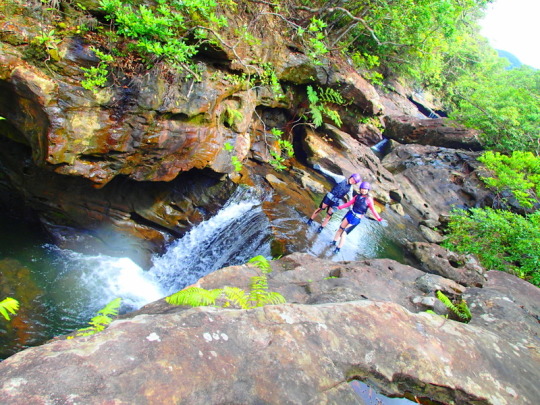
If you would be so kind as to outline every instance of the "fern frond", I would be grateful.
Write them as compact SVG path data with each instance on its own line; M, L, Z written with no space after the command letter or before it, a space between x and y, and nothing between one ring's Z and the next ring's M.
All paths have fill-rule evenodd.
M437 298L450 310L461 319L467 322L471 320L472 316L466 302L462 300L457 306L443 293L441 291L437 291Z
M242 289L235 287L224 287L224 293L227 299L232 303L238 306L243 309L249 309L253 307L249 303L249 296Z
M89 322L89 327L78 329L76 336L89 336L104 330L113 320L118 314L118 309L120 306L122 299L120 298L116 298L108 303L105 307L98 311L96 316L92 318Z
M467 322L471 320L472 319L472 315L466 301L463 300L456 305L456 306L458 310L458 316L462 319Z
M441 291L437 291L437 298L449 309L455 312L456 309L454 305L448 297Z
M340 105L345 104L345 101L342 96L337 90L331 88L327 88L320 91L320 97L323 102L327 102L331 103L340 104Z
M6 320L10 320L10 316L9 313L15 315L17 310L19 309L19 302L11 297L6 298L0 302L0 312L4 317Z
M310 110L315 127L319 127L321 126L323 122L323 118L321 109L316 105L315 104L311 104L310 106Z
M316 91L311 87L313 86L307 86L306 90L307 90L308 101L309 101L311 105L316 104L319 102L319 98Z
M122 299L120 298L116 298L107 304L105 307L98 311L98 314L101 314L107 316L115 317L118 315L118 311L121 304Z
M326 115L339 127L342 125L342 121L338 112L330 109L326 107L325 111Z
M104 315L97 315L90 320L89 324L95 327L96 328L102 327L104 325L108 325L112 320L112 318L108 316Z
M85 336L89 336L95 334L97 331L95 327L89 327L85 328L79 329L76 335L78 337Z
M259 307L267 305L276 305L286 303L286 300L280 293L276 292L270 292L266 291L258 296L258 302L257 300L255 307Z
M214 305L217 299L222 295L224 289L218 289L208 290L198 287L189 287L185 289L173 294L165 299L169 304L176 305L187 305L195 307L198 306L203 306Z
M270 263L264 256L260 255L259 255L252 258L247 262L253 264L257 267L262 270L263 273L270 273L272 270Z
M266 275L261 275L263 276L257 276L251 277L250 286L251 292L254 293L264 292L268 290L268 281Z

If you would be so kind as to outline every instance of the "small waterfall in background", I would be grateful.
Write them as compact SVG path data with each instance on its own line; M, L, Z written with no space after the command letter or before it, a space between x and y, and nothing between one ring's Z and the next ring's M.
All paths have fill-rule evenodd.
M271 234L269 230L269 222L262 210L260 198L253 190L240 186L223 208L213 217L201 223L184 236L171 244L164 255L154 258L153 265L149 272L168 295L196 282L200 278L216 270L226 266L242 264L257 255L270 256L270 246Z
M383 156L387 154L389 147L390 149L390 143L388 138L383 138L382 140L377 143L377 144L372 146L371 148L379 158L385 157Z

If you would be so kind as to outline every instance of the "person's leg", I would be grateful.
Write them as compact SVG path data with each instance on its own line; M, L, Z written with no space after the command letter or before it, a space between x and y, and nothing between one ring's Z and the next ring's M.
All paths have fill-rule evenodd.
M316 217L320 212L328 207L328 205L324 203L321 203L319 207L313 212L309 219L307 223L310 225Z
M334 213L332 207L328 205L327 211L327 215L324 219L321 225L318 229L317 232L320 233L328 223Z
M324 219L321 225L323 228L327 225L331 218L334 213L333 208L329 206L327 210L327 215Z
M340 241L339 239L338 247L340 250L343 245L345 241L347 234L348 234L347 229L351 227L351 226L349 223L343 231L342 230Z
M347 228L348 224L349 226L347 218L344 218L341 223L339 229L337 230L335 235L333 239L333 243L334 245L339 241L341 244L341 238L343 237L344 231Z
M346 236L354 230L358 224L359 223L354 223L352 224L348 224L343 231L342 234L341 238L338 245L338 248L341 248L345 242Z
M309 223L310 223L314 220L317 215L321 210L321 208L317 208L312 214L309 219L308 222Z

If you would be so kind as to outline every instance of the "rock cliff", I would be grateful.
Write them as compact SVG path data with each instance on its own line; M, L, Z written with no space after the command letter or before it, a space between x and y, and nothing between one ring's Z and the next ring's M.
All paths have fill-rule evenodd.
M358 171L365 179L376 183L375 194L381 205L391 204L397 213L408 214L408 205L400 207L404 194L401 180L384 168L369 147L381 140L385 124L391 134L408 131L409 126L394 125L406 115L423 118L440 147L446 145L440 134L447 136L446 147L466 146L470 135L467 131L426 118L410 100L406 90L395 83L382 91L369 83L344 58L334 55L313 60L287 36L281 19L267 12L263 3L252 3L242 12L228 14L229 25L222 33L224 41L235 37L235 32L251 18L257 18L257 28L252 34L261 45L255 47L238 40L235 48L221 44L212 49L202 48L197 59L198 78L161 62L149 69L136 59L120 59L106 86L92 91L83 88L84 69L97 66L100 61L93 49L107 46L104 37L59 29L84 18L99 19L103 16L94 0L80 2L88 12L81 16L67 4L61 22L56 15L32 4L12 0L4 5L0 17L0 105L1 157L3 168L1 202L8 208L23 206L34 212L55 238L57 244L74 248L69 240L84 234L84 248L131 256L144 265L151 253L158 252L172 239L183 235L192 226L210 217L227 198L236 184L242 183L266 189L265 193L284 194L280 200L291 198L288 188L280 188L268 181L276 172L270 164L271 152L281 152L270 129L283 131L285 139L293 144L296 157L287 163L288 169L278 177L284 182L304 190L295 208L306 215L327 185L311 168L315 162L342 175ZM342 117L341 128L333 127L330 119L317 129L308 121L307 85L339 92L347 104L334 106ZM272 65L278 87L268 84L250 85L242 76L260 74L264 65ZM129 247L119 248L111 235L119 233ZM234 171L233 156L245 165L240 172ZM459 178L467 178L470 172L460 174L457 163L452 168ZM414 187L406 190L408 200L416 198ZM43 32L59 32L43 43ZM457 201L458 205L473 204L477 201ZM414 141L404 132L402 142ZM213 195L219 198L209 201L209 186Z

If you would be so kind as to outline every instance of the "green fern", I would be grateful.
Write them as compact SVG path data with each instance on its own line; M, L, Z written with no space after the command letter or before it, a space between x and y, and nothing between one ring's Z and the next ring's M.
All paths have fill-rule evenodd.
M466 303L466 301L462 300L456 305L443 293L441 291L437 291L437 297L442 303L462 320L465 322L469 322L472 318L472 315Z
M338 104L338 105L342 105L346 104L346 103L343 97L337 90L331 88L328 88L324 89L319 89L320 98L322 102Z
M19 302L11 297L8 297L1 301L0 302L0 314L2 314L5 319L9 321L11 319L9 314L15 315L17 310L19 309Z
M259 268L263 274L258 276L251 277L250 284L250 291L248 292L236 287L226 287L218 289L208 290L198 287L190 287L177 292L166 298L166 302L173 305L187 305L195 307L200 306L216 305L217 299L224 299L225 303L221 306L226 307L234 305L243 309L250 309L267 305L286 303L285 299L280 293L268 291L268 280L266 275L272 271L269 261L263 256L259 255L252 258L248 263L252 264Z
M249 295L247 295L245 291L239 288L235 287L224 287L223 291L227 300L223 307L228 307L232 304L236 305L242 309L250 309L253 307L249 303L250 299Z
M306 88L312 122L315 127L322 126L324 115L335 123L338 127L343 124L338 112L330 108L329 104L345 105L346 102L338 91L330 88L323 89L319 88L316 90L309 86Z
M257 267L264 273L266 274L271 272L272 270L270 263L267 258L261 255L259 255L252 258L248 261L248 263L253 264Z
M89 322L90 327L83 328L78 330L75 336L89 336L101 331L105 329L113 320L118 314L118 310L121 304L122 298L116 298L107 304L105 307L98 311L96 316L92 318ZM74 338L72 336L68 338Z
M279 145L279 151L270 150L269 152L272 157L269 162L275 170L280 171L286 169L285 163L286 159L283 155L282 157L283 151L291 159L294 155L294 151L292 143L286 140L282 139L283 131L276 128L271 128L270 132Z
M238 110L231 107L227 107L224 113L224 119L228 126L230 127L237 122L238 122L242 121L244 117L241 111Z
M173 305L205 306L214 305L216 301L223 293L223 289L216 289L208 290L198 287L189 287L166 298L167 302Z

